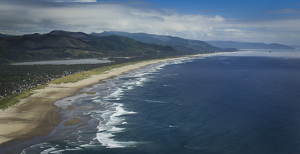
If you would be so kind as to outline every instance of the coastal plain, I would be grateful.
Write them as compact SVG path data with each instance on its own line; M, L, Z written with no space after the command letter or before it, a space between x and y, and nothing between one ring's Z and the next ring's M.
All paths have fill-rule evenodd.
M21 99L19 103L4 110L0 111L0 147L9 147L15 144L16 141L25 141L38 136L45 136L49 134L58 124L62 122L59 112L61 109L53 104L58 100L78 94L82 88L87 87L100 82L102 80L107 79L120 74L152 64L158 63L166 61L179 59L186 58L191 56L186 57L170 58L157 60L153 60L145 61L134 64L124 66L119 68L115 68L102 74L98 75L93 75L89 78L73 83L49 84L43 89L34 90L33 94L27 98ZM68 125L72 124L76 124L81 121L78 119L74 119L67 123ZM196 55L192 55L195 57L200 56L209 55L211 54L200 54Z

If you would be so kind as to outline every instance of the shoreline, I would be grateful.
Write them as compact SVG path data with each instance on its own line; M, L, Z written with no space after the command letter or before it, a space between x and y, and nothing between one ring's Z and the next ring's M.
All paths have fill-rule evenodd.
M10 147L16 144L16 141L24 141L29 140L35 137L42 136L47 136L56 126L62 122L59 111L62 110L53 103L64 98L73 96L79 93L80 90L84 88L100 82L105 79L120 75L129 71L153 64L172 60L181 59L192 57L203 57L207 55L226 54L224 53L210 53L208 54L201 54L179 57L173 58L169 58L157 60L149 60L141 62L134 64L124 66L119 68L115 68L103 74L97 75L93 75L89 78L73 83L53 84L49 84L45 89L34 90L34 94L24 99L20 100L20 103L10 107L0 112L0 148L5 148Z

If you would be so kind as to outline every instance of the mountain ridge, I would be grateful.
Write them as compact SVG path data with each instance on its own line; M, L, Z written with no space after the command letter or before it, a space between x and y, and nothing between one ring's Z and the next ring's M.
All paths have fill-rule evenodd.
M180 55L181 53L169 46L163 46L155 44L150 44L139 42L129 38L118 36L113 36L99 37L88 34L81 32L70 32L58 30L54 30L46 34L39 35L38 33L20 36L15 36L4 38L0 38L0 63L7 63L7 61L13 62L20 61L27 61L48 60L70 58L95 58L99 57L120 56L145 56L149 55L153 56L166 55Z
M114 31L105 31L101 33L91 33L91 35L98 36L102 36L100 37L107 36L116 35L130 38L141 42L148 43L152 43L156 44L163 45L171 46L177 50L183 53L189 54L204 53L219 52L232 51L236 51L236 49L228 49L226 50L215 47L209 44L202 41L185 39L178 37L159 35L143 33L133 33Z
M204 41L207 43L220 48L229 48L246 49L295 49L294 47L277 43L265 44L267 43L259 43L245 42L227 41Z

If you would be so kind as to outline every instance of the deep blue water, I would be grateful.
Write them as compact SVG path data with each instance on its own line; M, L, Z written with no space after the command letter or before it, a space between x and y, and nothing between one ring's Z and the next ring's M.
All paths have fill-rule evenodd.
M257 51L253 52L238 53L200 58L193 58L152 65L109 80L105 83L95 85L84 91L96 91L96 95L89 95L85 94L69 98L57 103L60 107L66 107L69 102L77 108L73 111L63 110L62 113L67 120L71 116L88 119L86 125L73 127L68 127L61 125L53 132L51 137L24 150L23 153L101 153L189 153L212 154L293 154L300 153L300 60L297 56L299 52L276 51L271 53L261 53L267 51ZM283 52L295 56L284 56Z

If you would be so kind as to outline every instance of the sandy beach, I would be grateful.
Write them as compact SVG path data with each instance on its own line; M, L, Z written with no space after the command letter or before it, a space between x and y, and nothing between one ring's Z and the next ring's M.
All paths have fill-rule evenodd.
M59 114L60 108L54 105L56 101L64 98L76 95L83 88L98 83L102 80L136 69L152 64L172 60L185 58L187 57L181 57L177 58L171 58L159 60L151 60L142 62L113 69L103 74L99 75L94 75L87 79L82 80L75 83L55 84L48 84L46 88L37 90L35 90L33 95L25 99L20 100L20 103L7 109L0 111L0 147L8 147L14 145L14 142L17 141L27 140L37 136L45 136L49 134L58 124L62 122ZM75 119L68 124L69 125L73 122L77 123L78 119ZM192 55L195 56L203 56L208 54L201 54L199 55Z
M11 144L16 141L25 140L38 136L45 136L55 127L61 122L60 118L59 113L60 108L54 105L55 102L63 98L75 95L83 88L100 82L101 80L109 78L113 76L117 75L148 65L165 61L178 59L185 58L181 57L179 58L172 58L160 60L152 60L146 61L131 65L129 65L119 68L114 69L109 71L104 74L98 75L94 75L89 78L75 83L55 84L50 84L44 89L35 90L33 95L25 99L20 100L20 103L7 109L0 111L0 147L6 147L14 144Z

